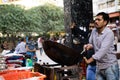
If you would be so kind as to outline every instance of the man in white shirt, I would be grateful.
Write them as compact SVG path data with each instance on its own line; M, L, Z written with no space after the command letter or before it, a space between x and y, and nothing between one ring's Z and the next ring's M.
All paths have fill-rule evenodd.
M42 56L43 50L43 45L42 44L44 40L43 37L39 37L37 42L38 44L38 48L40 49L40 53Z
M15 53L22 54L26 54L26 42L25 38L21 38L21 42L16 46L14 54Z

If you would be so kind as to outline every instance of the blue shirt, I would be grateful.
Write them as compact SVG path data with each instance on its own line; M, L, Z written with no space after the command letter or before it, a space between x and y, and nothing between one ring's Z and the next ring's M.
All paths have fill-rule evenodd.
M114 50L114 35L111 29L107 27L105 27L103 31L102 30L101 34L98 34L97 30L98 29L94 28L89 39L89 44L90 42L93 46L95 51L95 53L92 57L96 60L98 70L99 69L105 69L112 65L112 64L117 63L116 53L115 55Z
M35 42L33 41L28 41L27 44L28 48L31 50L35 49Z

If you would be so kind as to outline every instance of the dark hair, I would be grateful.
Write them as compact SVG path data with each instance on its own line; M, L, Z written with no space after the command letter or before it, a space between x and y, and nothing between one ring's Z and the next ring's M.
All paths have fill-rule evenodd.
M91 20L90 23L95 23L95 21L93 20Z
M29 35L28 40L31 40L32 38L32 36L30 36Z
M26 60L28 57L30 60L31 56L26 54L25 55Z
M101 12L96 15L97 16L102 15L103 19L108 22L106 23L108 24L110 17L109 19L109 14L108 14L104 12Z
M24 41L25 39L26 38L21 38L21 41Z

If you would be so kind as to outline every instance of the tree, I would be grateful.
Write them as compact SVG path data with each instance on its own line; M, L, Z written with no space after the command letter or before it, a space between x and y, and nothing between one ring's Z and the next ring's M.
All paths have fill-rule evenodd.
M24 9L17 5L1 5L0 8L0 31L4 34L8 33L9 34L13 33L14 32L20 32L25 30L26 26L26 22L27 20L25 16L24 15Z
M28 22L26 17L25 16L24 11L25 13L24 8L20 7L22 6L16 5L1 5L0 8L0 31L3 35L7 34L7 37L3 38L5 37L2 38L8 40L8 41L12 41L15 47L15 42L16 38L15 38L17 33L19 32L23 32L26 31L28 26L29 26L29 22Z
M25 10L24 7L22 7L18 5L1 5L0 8L0 31L4 34L15 34L19 32L41 32L41 34L42 34L53 31L59 31L64 30L63 17L63 12L62 8L60 8L50 4L46 4L46 5L35 7L28 10Z
M54 6L55 5L48 4L44 4L46 5L36 7L31 9L28 11L29 15L29 20L33 22L30 23L34 23L35 27L35 29L36 31L44 33L49 32L54 32L55 31L56 32L60 31L59 32L64 30L64 23L62 22L64 22L63 18L64 20L63 16L64 14L62 8Z

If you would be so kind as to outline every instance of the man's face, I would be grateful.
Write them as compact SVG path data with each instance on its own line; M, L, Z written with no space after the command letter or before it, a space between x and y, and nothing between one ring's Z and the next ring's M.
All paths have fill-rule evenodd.
M90 23L89 26L89 30L92 30L94 27L94 23Z
M95 27L98 29L100 29L106 26L107 22L107 21L104 20L102 16L103 15L98 15L100 16L96 16L95 21Z

